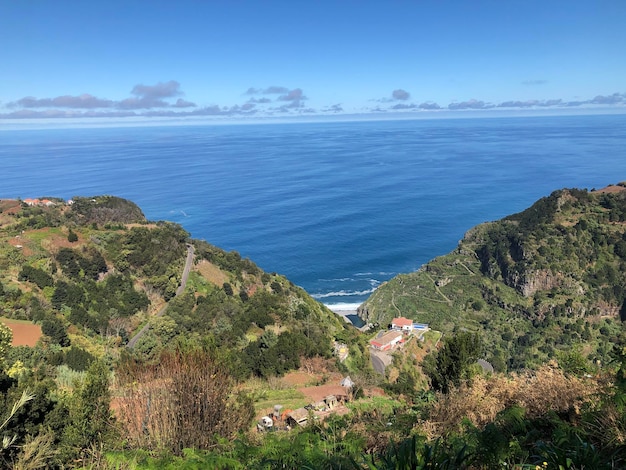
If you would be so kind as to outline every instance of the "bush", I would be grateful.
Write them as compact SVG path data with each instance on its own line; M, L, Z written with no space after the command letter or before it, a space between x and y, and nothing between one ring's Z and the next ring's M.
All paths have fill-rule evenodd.
M156 364L146 364L130 360L122 364L117 372L120 385L125 391L120 401L120 412L129 442L135 447L153 449L167 449L179 456L185 448L208 449L222 438L232 439L238 431L247 429L254 415L254 408L250 399L235 390L235 380L228 374L226 365L218 358L215 352L201 348L186 350L180 347L173 351L163 352Z
M72 230L70 228L67 239L69 241L67 242L73 243L78 241L78 237L76 233Z

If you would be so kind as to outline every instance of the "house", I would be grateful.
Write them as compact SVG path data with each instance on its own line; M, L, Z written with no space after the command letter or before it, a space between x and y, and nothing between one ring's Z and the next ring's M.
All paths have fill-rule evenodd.
M351 376L345 376L340 383L341 386L347 388L352 388L354 385L354 383L350 377Z
M391 349L400 343L404 341L402 332L393 330L386 333L379 337L370 340L370 344L372 348L382 351L386 351Z
M325 397L323 401L324 401L327 410L331 410L335 408L338 404L338 400L336 396L334 395L330 395Z
M404 317L399 317L393 319L391 324L393 329L409 332L412 330L413 326L413 321Z
M39 199L36 199L28 198L23 200L23 202L27 204L29 206L35 206L39 204L40 203Z
M292 411L287 414L286 419L286 423L290 426L294 427L295 426L303 426L307 423L309 416L309 411L304 408L299 408Z

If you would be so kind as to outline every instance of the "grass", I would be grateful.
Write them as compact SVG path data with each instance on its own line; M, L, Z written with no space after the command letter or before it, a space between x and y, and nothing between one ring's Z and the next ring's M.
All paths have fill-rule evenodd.
M45 228L47 229L29 231L24 234L24 238L40 243L44 240L48 240L50 237L54 236L65 235L62 230L63 229L56 227L51 228Z
M274 405L281 404L283 410L300 408L308 404L310 400L307 399L304 394L293 388L287 388L289 389L277 390L265 390L260 392L255 398L255 410L259 412L274 408Z
M430 330L426 332L425 332L423 336L424 336L424 343L426 344L430 344L433 346L435 346L442 336L442 332L435 330Z
M0 317L0 321L4 323L19 324L32 325L33 323L32 321L28 320L22 320L4 317Z
M187 285L187 291L197 292L198 294L206 296L216 288L200 274L194 271L191 271L188 278Z

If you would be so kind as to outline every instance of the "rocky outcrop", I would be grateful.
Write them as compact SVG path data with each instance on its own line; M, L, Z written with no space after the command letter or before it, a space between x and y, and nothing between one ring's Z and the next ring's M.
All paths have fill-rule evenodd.
M547 291L557 287L561 287L563 283L562 276L560 273L555 274L548 270L538 270L533 272L527 272L519 282L514 286L524 297L531 297L538 291Z

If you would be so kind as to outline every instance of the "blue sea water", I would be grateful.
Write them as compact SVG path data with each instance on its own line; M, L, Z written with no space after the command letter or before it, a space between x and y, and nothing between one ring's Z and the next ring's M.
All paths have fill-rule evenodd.
M55 196L66 198L110 193L137 202L150 220L171 220L182 224L195 237L250 258L265 270L283 274L321 301L331 306L360 304L381 283L399 273L413 271L433 257L449 252L471 226L523 210L537 199L563 187L596 188L626 180L626 115L581 116L229 125L28 130L0 131L0 198Z

